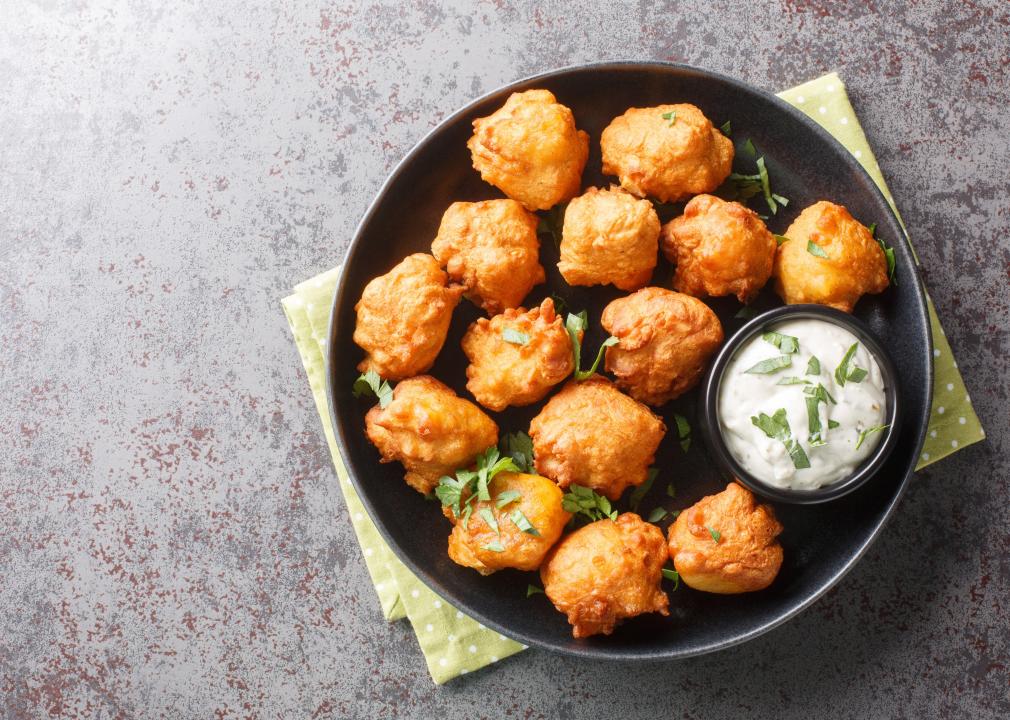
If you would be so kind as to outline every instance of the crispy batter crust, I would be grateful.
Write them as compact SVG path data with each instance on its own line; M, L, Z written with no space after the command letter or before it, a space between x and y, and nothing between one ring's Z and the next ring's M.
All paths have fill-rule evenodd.
M399 382L394 388L393 399L385 409L376 404L366 415L366 434L381 454L381 462L399 461L406 470L405 481L423 495L432 492L441 476L470 465L478 454L497 443L498 427L477 405L456 395L453 390L431 376L422 375Z
M783 559L783 549L776 539L783 529L770 505L758 504L753 494L738 484L731 482L723 492L705 498L681 513L669 529L669 554L683 582L694 589L712 593L731 594L761 590L769 586L779 572ZM719 534L719 541L715 540L710 528Z
M600 634L609 635L620 620L651 612L667 615L669 599L661 589L662 569L667 557L662 531L633 513L623 513L615 521L603 520L589 524L563 538L549 554L540 571L545 593L558 610L567 616L575 639Z
M600 324L620 342L606 350L606 369L617 377L617 384L636 400L655 406L661 405L679 396L696 385L703 373L707 361L723 340L722 326L714 312L701 301L684 294L656 287L646 287L628 296L612 301L603 311Z

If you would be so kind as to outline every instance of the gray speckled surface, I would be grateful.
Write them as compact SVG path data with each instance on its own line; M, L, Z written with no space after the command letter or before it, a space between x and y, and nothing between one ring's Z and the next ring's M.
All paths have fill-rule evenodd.
M524 718L593 716L719 718L760 717L993 718L1010 716L1010 463L1006 457L1010 343L1010 226L1005 177L1010 158L1010 8L1003 2L842 3L794 0L741 10L738 3L347 3L277 3L29 2L0 3L0 484L0 714L9 717L357 717ZM312 403L278 300L295 283L339 262L351 231L392 164L440 118L476 95L522 75L568 63L617 58L668 59L706 66L774 91L837 69L843 76L926 268L925 275L990 438L919 475L882 540L839 587L790 624L731 652L674 664L618 666L528 652L439 689L431 683L408 625L383 622L347 520Z

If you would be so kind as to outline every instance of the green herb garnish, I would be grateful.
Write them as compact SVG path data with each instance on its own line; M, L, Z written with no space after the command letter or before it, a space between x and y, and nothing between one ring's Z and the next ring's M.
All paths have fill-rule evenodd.
M749 305L745 305L739 310L735 313L734 317L740 319L749 319L755 316L755 308Z
M807 249L808 253L817 257L824 258L828 258L827 254L821 247L810 240L807 245Z
M810 467L809 459L799 442L793 436L784 408L779 408L771 417L764 413L751 417L752 423L765 433L767 437L778 440L784 444L796 468L801 469Z
M808 375L819 375L821 371L819 359L815 356L811 356L806 369L805 374Z
M515 490L507 490L498 494L495 500L496 508L500 509L513 502L521 498L521 494Z
M545 591L541 588L532 584L528 584L526 595L527 599L534 595L541 594L545 594Z
M581 514L593 522L607 518L615 520L618 514L616 510L613 510L609 499L597 493L590 488L573 483L569 488L569 492L564 494L562 500L562 506L564 510L575 515Z
M587 370L583 371L577 369L574 375L575 380L580 381L584 380L595 374L604 354L606 348L616 345L619 341L615 336L610 336L601 344L596 357L591 367Z
M522 431L518 431L504 435L499 444L501 455L511 457L519 472L535 475L533 446L532 441L528 434Z
M662 577L665 579L670 580L674 582L674 586L673 590L675 591L679 588L680 578L679 573L674 569L662 568Z
M888 279L890 283L897 285L895 274L895 268L896 264L894 250L890 247L880 238L876 236L877 223L872 223L868 228L871 235L881 248L884 253L887 264Z
M498 523L492 512L489 508L480 508L477 513L496 534L500 534Z
M444 507L451 507L456 518L461 517L464 505L469 509L474 500L487 501L491 500L487 485L494 476L503 471L520 472L511 457L501 457L497 447L492 446L476 458L476 470L462 469L456 471L455 477L443 476L440 480L435 492ZM465 519L469 518L470 512L466 512Z
M646 480L641 484L633 489L629 497L629 504L632 510L637 512L638 507L641 501L651 488L655 479L658 475L658 470L655 468L649 468Z
M817 383L816 387L806 387L803 391L807 396L812 396L819 401L826 403L837 404L837 402L822 384Z
M552 238L556 247L560 247L563 231L563 223L566 209L568 203L560 203L544 213L540 218L537 229L537 234L549 234Z
M608 337L601 345L594 362L590 368L585 371L581 370L581 340L588 326L588 318L585 310L577 314L569 314L566 319L565 327L568 333L572 346L575 371L574 375L575 381L582 381L592 376L596 371L603 357L605 348L618 344L618 339L612 336Z
M648 517L648 521L652 523L658 522L664 519L669 513L665 508L661 507L657 507L652 511Z
M669 126L672 127L676 120L676 110L664 113L660 116L665 120L669 120Z
M516 509L511 512L509 516L513 523L523 532L536 537L540 537L540 533L530 522L522 512L521 510Z
M744 373L753 374L770 374L791 366L792 362L792 356L787 354L767 359L759 362L750 368L744 371Z
M790 354L798 352L799 348L799 343L798 338L771 331L762 334L762 339L780 349L783 353Z
M722 536L720 532L714 529L710 526L706 526L711 536L716 543L720 542Z
M751 157L754 157L756 154L756 149L751 139L749 138L745 140L742 146L742 151Z
M843 357L842 361L836 369L834 375L836 381L840 386L844 386L846 382L853 382L858 383L865 379L868 374L866 370L852 364L852 359L858 348L858 343L854 343L847 351Z
M721 132L728 137L732 137L732 130L731 121L727 120L720 128Z
M829 419L828 424L828 428L830 429L834 429L840 427L840 423L834 420Z
M764 156L757 158L756 164L758 168L758 174L766 203L772 214L777 214L778 205L787 206L789 201L783 196L773 193L770 188L770 181L768 172L766 168Z
M786 237L778 234L774 234L776 241L779 247L790 239Z
M879 425L867 428L859 432L858 438L855 447L858 450L868 435L884 430L890 426L885 424L886 425Z
M509 343L522 346L527 345L530 341L530 337L528 334L509 328L504 328L501 334L503 339L504 340Z
M689 450L691 442L691 426L685 416L675 413L674 418L677 427L678 435L682 449L685 453Z
M672 483L668 483L666 490L666 495L671 498L676 498L676 488Z
M369 370L359 376L352 386L352 395L357 398L363 395L368 395L377 398L381 408L387 407L393 398L393 389L388 382L384 380L373 370Z
M504 552L504 548L500 541L501 540L495 540L483 546L482 545L482 549L490 551L499 553Z

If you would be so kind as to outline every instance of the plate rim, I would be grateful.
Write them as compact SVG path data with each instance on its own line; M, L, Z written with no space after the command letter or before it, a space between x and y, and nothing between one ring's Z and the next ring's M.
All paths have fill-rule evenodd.
M347 285L349 262L359 247L363 231L370 222L396 179L435 135L488 99L535 81L544 80L578 71L596 71L661 69L718 80L746 93L759 94L803 124L822 140L840 150L848 169L862 175L901 231L900 241L904 243L911 259L918 309L925 321L926 381L926 403L931 409L935 374L932 336L926 289L921 276L918 259L904 225L882 190L849 150L825 129L804 113L773 93L722 73L682 63L652 60L617 60L572 64L515 79L478 96L444 117L418 140L390 171L356 226L343 257L332 297L327 328L327 346L324 360L325 388L329 417L340 458L347 476L383 540L396 557L431 591L456 608L456 602L445 598L435 589L441 585L435 575L417 564L395 543L356 475L343 459L349 451L344 429L337 419L332 369L336 360L337 304ZM458 609L485 626L526 646L574 657L631 662L647 662L682 659L713 653L743 644L779 627L806 610L840 582L860 561L888 524L907 489L918 462L913 461L906 470L877 525L853 553L815 593L781 615L733 638L700 645L690 650L656 651L646 654L617 650L601 644L559 645L512 629L464 604ZM913 459L920 456L928 430L928 421L919 429Z

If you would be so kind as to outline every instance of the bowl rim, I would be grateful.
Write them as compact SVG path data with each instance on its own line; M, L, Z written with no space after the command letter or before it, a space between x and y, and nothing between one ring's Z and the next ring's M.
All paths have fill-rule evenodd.
M333 369L337 362L337 338L339 334L339 306L349 283L349 267L357 253L362 251L362 235L397 178L433 138L447 126L472 112L474 108L491 98L515 91L522 86L575 72L624 70L631 71L663 70L708 78L728 85L742 92L761 96L800 123L827 145L833 146L848 170L862 176L866 186L901 232L894 242L903 242L913 260L915 255L903 226L886 197L866 170L838 140L804 113L772 93L721 73L681 63L650 60L618 60L573 64L519 78L481 95L442 119L417 142L393 168L369 205L355 229L340 267L332 299L325 358L325 387L329 417L341 462L350 447L346 432L337 415ZM468 616L499 633L524 644L575 657L624 661L657 661L698 656L739 645L777 628L808 608L832 588L858 563L881 533L907 489L914 467L911 463L876 526L818 590L770 620L734 637L697 646L689 650L642 653L624 651L601 644L559 645L529 633L518 632L476 609L464 606ZM438 595L439 580L430 570L418 564L392 540L392 535L352 468L346 467L347 476L384 541L400 561L431 590ZM934 371L932 335L927 331L924 338L927 352L926 383L926 405L932 405ZM908 281L914 284L920 313L928 320L925 290L917 264L912 260ZM919 433L913 457L918 457L925 441L927 428L924 424Z
M709 452L720 463L727 474L754 492L773 501L796 504L819 504L840 498L860 488L874 476L896 447L903 416L899 377L891 356L866 323L852 315L830 307L813 304L796 304L776 307L757 315L742 326L724 343L711 363L702 383L699 411L702 429ZM834 483L810 490L797 490L773 486L758 478L744 468L727 446L719 422L719 394L726 369L739 349L760 333L778 324L804 318L820 319L846 329L867 347L880 369L884 387L887 427L883 440L853 472Z

